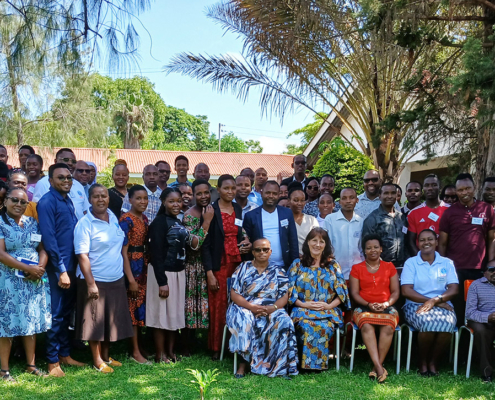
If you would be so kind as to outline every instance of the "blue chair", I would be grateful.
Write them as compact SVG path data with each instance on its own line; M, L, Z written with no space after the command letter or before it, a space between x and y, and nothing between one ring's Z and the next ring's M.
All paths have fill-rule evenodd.
M453 366L454 375L457 375L458 350L459 342L459 331L456 326L452 335L449 358L449 362L452 362L452 355L454 359ZM410 364L412 344L412 337L414 332L417 332L417 330L411 326L407 324L403 324L402 328L408 330L408 342L407 355L406 368L406 372L409 372L410 368Z
M220 361L222 361L224 356L225 344L226 339L227 335L228 327L226 324L223 331L222 346L220 357ZM227 296L228 302L229 304L231 300L230 298L230 294L233 282L232 278L227 278ZM234 353L234 374L236 374L237 370L237 353Z
M402 332L401 327L397 324L394 335L394 346L393 344L394 358L392 359L396 360L396 374L400 374L400 366L401 348ZM351 349L350 372L354 371L353 370L355 357L354 357L356 341L356 333L359 329L357 325L353 322L350 322L345 325L344 342L343 348L345 348L346 339L349 325L352 327L352 342Z

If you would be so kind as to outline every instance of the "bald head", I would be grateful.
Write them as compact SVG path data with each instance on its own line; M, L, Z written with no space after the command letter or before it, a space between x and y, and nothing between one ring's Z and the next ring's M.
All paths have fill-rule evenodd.
M206 181L209 181L210 177L210 173L209 168L205 163L200 163L195 166L194 170L193 175L195 179L202 179Z
M258 190L259 191L264 185L268 180L268 177L266 169L262 168L258 168L255 172L255 185Z
M145 166L143 170L143 180L146 187L152 191L155 191L157 187L159 175L158 168L155 166L150 164L150 165Z

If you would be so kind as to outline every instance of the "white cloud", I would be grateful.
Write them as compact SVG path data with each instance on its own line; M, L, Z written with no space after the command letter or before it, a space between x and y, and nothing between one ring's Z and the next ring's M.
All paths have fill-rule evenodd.
M286 144L298 144L298 140L282 138L273 137L265 136L260 137L255 140L259 140L260 144L263 149L262 153L267 154L282 154L286 149Z

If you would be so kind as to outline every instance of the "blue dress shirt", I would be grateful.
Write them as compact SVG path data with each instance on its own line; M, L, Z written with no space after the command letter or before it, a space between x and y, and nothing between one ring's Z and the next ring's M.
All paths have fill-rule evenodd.
M44 195L39 201L37 205L38 214L43 246L48 255L47 271L51 271L60 274L64 272L75 272L75 268L77 264L75 255L73 242L74 238L74 229L78 221L75 212L74 206L69 196L64 197L51 186L49 192Z

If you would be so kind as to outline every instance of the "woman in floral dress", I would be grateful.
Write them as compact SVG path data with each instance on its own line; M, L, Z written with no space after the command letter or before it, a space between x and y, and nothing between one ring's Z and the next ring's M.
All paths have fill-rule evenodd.
M319 370L328 369L329 349L329 342L336 328L343 325L342 310L338 307L341 303L346 308L350 308L350 302L348 292L340 266L333 257L333 251L329 237L326 231L321 228L314 228L308 235L302 246L303 255L301 260L295 260L289 270L289 302L293 307L291 315L295 328L299 351L303 354L300 358L302 369Z
M121 215L119 223L125 235L122 251L124 262L124 269L128 284L128 303L134 332L134 336L131 338L132 348L131 360L141 364L148 364L147 360L142 354L139 344L139 328L145 326L146 304L146 298L147 268L149 260L144 247L147 239L148 229L149 224L147 217L143 214L148 205L148 195L145 187L138 185L134 185L129 191L129 201L131 204L131 210Z
M186 273L186 291L185 316L186 328L181 332L184 354L187 356L190 352L189 345L191 336L189 330L196 329L207 329L209 325L208 308L208 296L206 275L202 263L200 250L199 249L203 242L214 214L213 208L210 204L211 202L210 187L209 182L199 179L192 183L193 194L196 204L184 213L183 223L190 233L197 236L199 240L199 245L195 248L187 248L186 253L185 271Z

